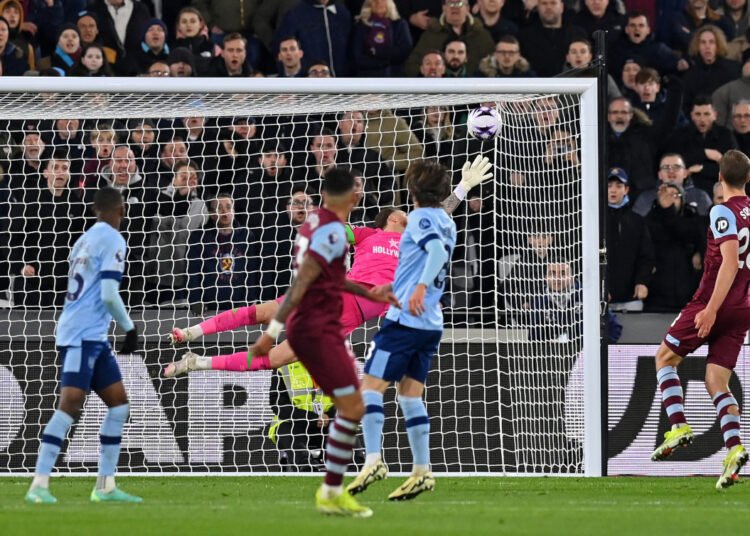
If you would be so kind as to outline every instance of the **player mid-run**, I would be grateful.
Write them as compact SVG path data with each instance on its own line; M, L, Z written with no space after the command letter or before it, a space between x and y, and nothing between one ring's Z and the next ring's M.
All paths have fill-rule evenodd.
M750 177L750 159L740 151L730 150L720 160L719 180L723 187L724 202L711 208L703 279L692 300L684 307L667 333L656 355L657 378L666 411L673 428L665 434L665 440L651 455L653 461L665 460L679 445L686 446L692 442L693 434L684 414L683 393L677 369L682 359L703 344L708 342L708 353L705 378L705 384L716 408L728 453L723 463L723 471L716 484L717 490L731 486L739 471L748 462L748 453L740 442L740 409L729 389L729 381L750 323L750 267L748 263L748 246L750 239L750 199L745 194L745 185Z
M407 224L407 216L403 211L385 207L375 220L375 229L363 227L347 227L347 240L354 248L354 261L347 278L367 288L392 282L396 271L401 236ZM284 341L270 351L269 356L254 356L248 351L216 356L200 356L192 352L186 352L179 361L169 364L164 371L165 377L173 377L197 370L254 371L281 367L297 360L288 343ZM197 325L182 329L176 328L166 337L173 344L190 342L206 335L235 329L244 326L268 323L273 318L284 296L276 300L226 311ZM449 215L453 212L471 189L491 177L489 158L479 155L471 162L467 161L462 168L462 177L458 186L440 205ZM375 303L362 297L344 293L343 300L342 324L346 335L366 322L383 315L387 309L387 304Z

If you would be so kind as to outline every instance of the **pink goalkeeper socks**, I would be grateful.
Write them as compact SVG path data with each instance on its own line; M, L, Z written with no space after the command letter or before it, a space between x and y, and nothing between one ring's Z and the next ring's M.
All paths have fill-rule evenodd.
M233 330L242 326L257 324L256 306L249 306L247 307L242 307L225 311L199 324L204 335ZM235 370L233 369L221 369L224 370Z
M261 370L267 370L271 369L269 357L263 356L251 357L249 352L245 351L227 355L223 355L212 357L212 370L242 371L241 372ZM248 361L250 361L250 366L248 369Z

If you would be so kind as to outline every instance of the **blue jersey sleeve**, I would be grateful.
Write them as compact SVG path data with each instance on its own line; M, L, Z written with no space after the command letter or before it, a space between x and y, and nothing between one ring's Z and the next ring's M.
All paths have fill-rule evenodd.
M330 263L335 259L344 255L348 249L347 235L343 225L337 222L333 222L322 226L314 231L312 235L309 251L314 252L316 256L323 259L326 263Z
M126 245L124 238L117 232L116 238L107 241L103 243L101 251L101 268L100 270L102 279L114 279L120 282L125 267Z
M728 239L737 237L737 224L735 215L729 208L723 205L715 205L710 211L710 228L716 240Z
M420 248L424 249L425 244L434 239L440 239L440 233L439 224L427 211L421 211L417 214L410 216L407 227L414 241Z

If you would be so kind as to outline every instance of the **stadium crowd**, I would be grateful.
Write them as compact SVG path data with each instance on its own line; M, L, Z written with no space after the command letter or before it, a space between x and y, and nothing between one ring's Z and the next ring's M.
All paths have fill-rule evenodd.
M0 5L0 72L1 76L294 77L482 77L591 76L593 31L607 30L609 71L607 129L609 282L613 311L677 311L687 302L701 277L708 209L722 199L716 180L721 154L735 147L750 155L750 11L746 0L147 0L1 0ZM351 218L355 225L372 224L381 207L409 204L401 180L410 160L434 156L456 173L472 155L495 147L467 138L465 124L469 107L367 110L298 117L187 117L180 119L3 121L0 130L0 290L6 290L9 306L61 306L66 294L66 261L70 246L92 222L90 203L97 188L110 184L123 191L127 204L128 273L122 285L130 305L188 304L198 313L273 298L289 284L294 232L319 200L320 180L333 166L350 166L358 175L361 199ZM498 193L474 191L455 216L460 232L454 266L463 279L454 277L448 306L502 306L509 322L567 326L580 298L578 255L567 234L580 227L573 189L581 158L573 102L563 96L538 98L531 104L511 103L504 136L519 143L505 160ZM576 337L576 333L545 333L539 337ZM504 225L521 217L523 227ZM499 274L501 292L493 291Z

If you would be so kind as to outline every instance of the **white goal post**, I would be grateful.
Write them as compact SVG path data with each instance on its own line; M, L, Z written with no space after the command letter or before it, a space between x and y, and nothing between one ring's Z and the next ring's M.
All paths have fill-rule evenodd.
M255 237L224 256L218 271L242 270L243 297L233 307L283 294L288 283L288 252L276 253L266 232L287 216L293 221L294 184L304 183L303 204L315 202L320 169L326 169L325 149L312 149L324 126L337 127L349 112L361 112L368 160L344 161L355 152L343 142L342 130L332 130L335 162L361 170L366 195L356 225L371 224L374 213L388 205L409 206L401 178L410 161L434 151L458 179L462 162L482 152L494 162L496 175L469 206L458 209L460 253L452 262L445 306L446 324L440 351L433 362L425 396L431 421L431 460L438 473L461 475L602 475L605 460L603 418L600 318L600 197L597 83L595 78L525 79L326 79L78 78L0 77L0 184L11 192L4 224L0 198L0 250L7 252L7 288L0 288L0 476L32 474L41 432L57 401L60 367L54 349L54 321L62 309L53 292L31 287L23 267L42 260L24 257L32 230L24 226L31 203L25 194L45 190L44 168L62 146L59 120L77 120L80 137L77 148L64 146L78 182L70 184L85 212L86 189L114 176L111 148L136 146L132 133L147 117L155 136L153 153L134 153L140 175L153 183L154 197L145 202L156 212L140 215L142 285L128 287L129 307L147 342L142 355L117 356L131 400L131 419L124 429L120 474L282 474L307 470L280 456L279 447L267 437L275 412L269 399L273 373L204 371L176 381L160 377L164 365L180 355L162 341L171 328L197 324L195 304L201 314L216 314L220 283L207 283L210 270L196 255L217 255L197 233L211 224L216 200L230 186L237 221ZM165 192L180 192L176 156L168 173L162 169L178 139L187 147L186 160L197 162L200 195L190 190L185 199L196 199L196 222L160 241ZM93 395L63 447L56 470L64 474L93 474L98 454L98 429L105 408ZM409 471L411 458L401 417L391 393L386 399L384 458L394 473ZM469 141L461 123L468 109L482 103L495 103L503 119L502 135L490 142ZM190 347L207 356L243 350L259 333L257 327L211 337ZM268 172L261 161L269 147L278 158L283 154L294 180L268 194L254 191ZM34 159L24 143L32 131L43 141L34 185L26 161ZM566 268L572 286L556 292L546 283L552 263ZM375 321L351 334L358 359L378 326ZM200 132L212 131L212 141L194 142L187 118L200 118ZM74 237L72 212L66 227L49 228L54 237ZM23 302L34 291L50 303ZM65 254L44 261L63 266ZM110 153L100 147L102 139L111 144ZM45 247L64 248L64 240ZM63 217L37 213L35 218ZM169 295L162 286L170 279Z

